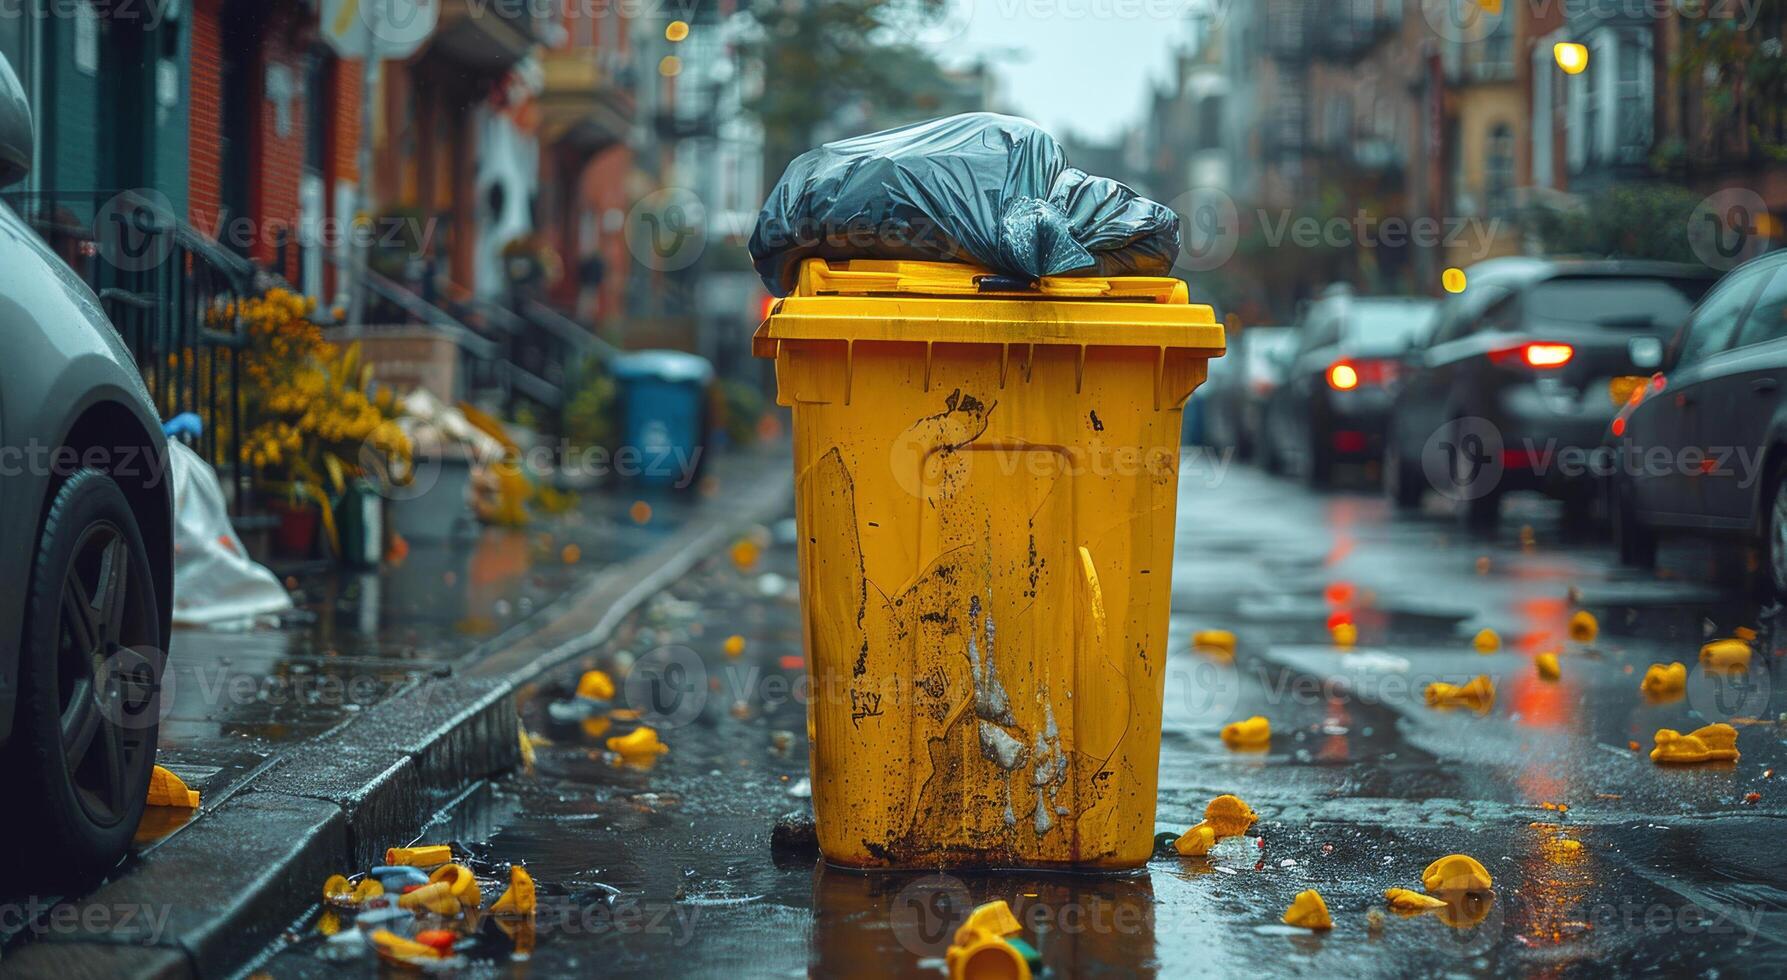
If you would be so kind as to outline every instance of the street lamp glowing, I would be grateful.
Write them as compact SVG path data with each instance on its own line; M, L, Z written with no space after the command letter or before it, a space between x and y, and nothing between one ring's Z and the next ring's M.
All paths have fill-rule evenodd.
M1467 278L1465 273L1461 268L1447 268L1442 275L1442 284L1447 292L1455 294L1464 292L1467 287Z
M690 26L686 21L677 20L672 22L666 27L665 37L669 42L676 43L684 41L690 34Z
M1580 74L1587 68L1589 61L1589 50L1584 44L1569 42L1561 42L1554 45L1554 56L1557 64L1566 74L1575 75Z
M658 70L661 76L671 78L678 76L682 70L681 59L673 55L664 57L660 62Z

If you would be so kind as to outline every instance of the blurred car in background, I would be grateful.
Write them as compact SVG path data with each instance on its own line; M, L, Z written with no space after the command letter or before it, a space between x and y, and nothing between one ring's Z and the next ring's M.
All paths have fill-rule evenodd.
M1623 562L1648 567L1655 561L1659 528L1721 533L1760 544L1766 551L1768 573L1762 583L1775 596L1787 596L1787 399L1787 254L1776 252L1753 260L1728 274L1705 298L1669 346L1663 371L1648 379L1630 378L1631 396L1610 426L1614 451L1609 501L1615 539Z
M1266 404L1262 464L1270 472L1299 472L1313 487L1329 484L1335 463L1377 460L1382 451L1385 422L1391 402L1391 393L1404 353L1430 329L1437 303L1423 298L1357 296L1346 286L1331 286L1300 318L1296 346L1287 359L1283 380Z
M1232 450L1242 459L1252 459L1260 443L1264 412L1268 399L1282 381L1288 360L1296 345L1297 333L1293 328L1274 326L1246 327L1233 337L1226 360L1234 362L1231 370L1212 374L1212 378L1199 392L1206 392L1204 431L1207 444L1218 450Z
M1385 493L1401 508L1415 508L1430 487L1440 487L1461 504L1467 524L1493 527L1507 492L1536 490L1563 501L1573 517L1587 516L1598 493L1594 461L1617 409L1609 395L1612 378L1655 372L1663 363L1666 345L1717 277L1705 267L1655 262L1565 261L1507 258L1488 261L1466 269L1467 289L1447 301L1427 342L1407 352L1394 402L1384 464Z

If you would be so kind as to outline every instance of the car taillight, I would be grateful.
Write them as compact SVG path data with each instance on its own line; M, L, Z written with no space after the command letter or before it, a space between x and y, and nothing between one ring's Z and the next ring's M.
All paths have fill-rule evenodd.
M1502 350L1491 352L1490 357L1493 363L1504 366L1521 366L1532 369L1545 370L1561 368L1574 358L1575 350L1570 344L1543 342L1530 342Z
M1348 391L1364 386L1382 387L1396 380L1398 364L1393 360L1382 360L1363 359L1338 361L1329 367L1326 380L1332 388L1339 391Z

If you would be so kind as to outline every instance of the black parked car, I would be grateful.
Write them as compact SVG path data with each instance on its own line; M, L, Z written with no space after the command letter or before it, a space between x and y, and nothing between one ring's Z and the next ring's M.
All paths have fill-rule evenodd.
M1297 333L1291 327L1251 326L1239 332L1231 342L1229 354L1223 360L1234 360L1233 368L1225 372L1212 371L1210 379L1198 392L1206 397L1204 428L1207 444L1218 450L1234 450L1241 459L1252 458L1260 444L1265 405L1282 380L1286 364L1296 345Z
M1510 258L1483 262L1467 270L1467 289L1447 300L1428 342L1408 351L1393 408L1384 466L1386 492L1399 507L1414 508L1431 485L1462 503L1464 516L1474 527L1494 526L1506 492L1536 489L1562 501L1579 516L1587 515L1598 493L1595 459L1617 407L1608 394L1612 378L1654 372L1663 362L1665 345L1717 277L1704 267L1656 262L1562 261Z
M1766 549L1769 573L1764 584L1777 596L1787 596L1787 406L1787 251L1754 259L1727 275L1706 297L1670 345L1664 370L1639 386L1610 428L1615 452L1611 485L1614 534L1623 560L1646 567L1655 561L1658 528L1724 533L1761 544Z
M1284 379L1267 403L1263 465L1271 472L1298 471L1314 486L1326 486L1337 462L1376 460L1382 452L1385 421L1402 354L1430 328L1436 303L1427 299L1395 297L1359 297L1343 286L1336 286L1307 308L1300 320L1297 346L1289 359Z
M8 843L0 885L72 889L99 876L123 858L144 810L158 736L159 690L172 611L172 501L166 447L157 413L135 364L92 293L8 206L0 202L0 335L6 348L0 371L0 594L0 776L11 789L0 815L0 832ZM16 78L0 56L0 187L26 177L33 157L31 116Z

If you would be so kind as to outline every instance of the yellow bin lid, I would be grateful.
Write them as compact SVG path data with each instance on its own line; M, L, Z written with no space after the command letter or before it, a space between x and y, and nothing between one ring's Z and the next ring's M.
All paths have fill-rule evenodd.
M1187 283L1170 277L1047 277L1032 285L1018 282L968 264L890 260L810 261L803 263L795 292L776 304L754 338L754 354L773 358L784 340L902 341L924 343L1056 344L1189 350L1207 357L1221 356L1226 350L1224 331L1210 306L1190 303Z

